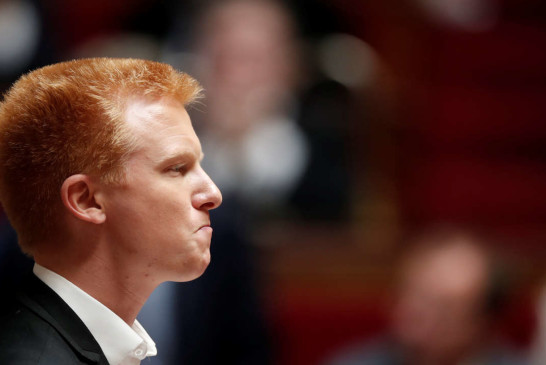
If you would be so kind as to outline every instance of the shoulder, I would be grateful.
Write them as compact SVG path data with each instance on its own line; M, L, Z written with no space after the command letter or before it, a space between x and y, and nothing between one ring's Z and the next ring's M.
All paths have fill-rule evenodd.
M0 320L2 324L0 331L0 364L52 364L79 363L78 357L74 351L58 332L55 328L24 306L16 307Z
M107 364L107 361L99 345L85 325L72 309L50 288L32 274L23 283L20 287L20 293L6 312L0 315L0 364L20 365L79 364Z

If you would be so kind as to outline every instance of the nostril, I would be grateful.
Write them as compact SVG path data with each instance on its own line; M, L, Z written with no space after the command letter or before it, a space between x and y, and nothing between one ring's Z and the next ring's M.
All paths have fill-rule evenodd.
M201 205L202 210L203 209L208 209L206 210L214 209L215 207L215 203L211 202L208 202Z

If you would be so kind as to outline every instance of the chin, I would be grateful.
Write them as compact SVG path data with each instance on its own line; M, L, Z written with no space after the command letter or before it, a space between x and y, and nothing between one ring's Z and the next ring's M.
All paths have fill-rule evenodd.
M209 251L207 249L207 253L203 255L200 259L196 259L194 263L192 263L191 267L179 276L179 280L175 280L181 282L186 282L194 280L200 277L205 271L209 265L211 259Z
M194 279L195 279L201 276L205 272L209 265L211 260L210 253L207 253L203 258L200 264L200 268L196 271L196 275Z

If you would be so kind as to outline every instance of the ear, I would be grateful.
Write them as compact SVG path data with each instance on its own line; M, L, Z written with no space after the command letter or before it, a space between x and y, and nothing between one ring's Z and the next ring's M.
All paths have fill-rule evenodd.
M69 176L63 183L61 189L61 196L63 204L71 214L77 218L91 223L100 224L106 220L106 215L99 199L97 198L96 183L92 181L88 175L80 174Z

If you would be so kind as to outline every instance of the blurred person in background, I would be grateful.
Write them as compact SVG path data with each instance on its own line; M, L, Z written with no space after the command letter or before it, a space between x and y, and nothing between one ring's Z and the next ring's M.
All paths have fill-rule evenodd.
M487 250L477 238L463 232L447 230L430 233L418 239L416 244L402 260L399 272L395 304L392 310L390 331L386 337L371 343L355 346L338 354L326 364L333 365L468 365L510 365L525 364L523 358L511 351L507 345L495 338L492 327L503 304L506 288L501 276Z
M259 212L279 205L285 202L300 180L308 163L309 146L306 138L295 119L295 89L299 82L298 53L294 22L285 9L277 2L266 0L230 0L213 3L201 18L196 44L200 62L198 71L209 94L206 103L206 113L202 126L204 152L209 158L208 166L227 195L240 200L246 207Z

